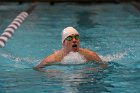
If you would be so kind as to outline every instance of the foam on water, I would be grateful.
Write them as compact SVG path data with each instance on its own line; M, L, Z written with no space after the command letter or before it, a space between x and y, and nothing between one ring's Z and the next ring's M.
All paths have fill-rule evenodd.
M84 56L81 55L77 52L71 52L66 56L65 56L61 63L64 64L81 64L86 62L86 58L85 60ZM116 61L116 60L120 60L126 56L127 54L127 52L118 52L120 53L113 54L109 54L104 56L100 55L99 55L101 59L105 62Z
M119 60L123 58L124 58L125 55L127 55L127 52L120 52L122 53L110 54L109 54L105 56L99 55L102 60L106 62Z
M83 56L77 52L71 52L66 56L65 56L61 62L63 64L81 64L86 62L86 59L83 57L85 56ZM17 57L11 54L7 53L0 53L0 57L1 56L8 59L12 61L19 62L23 62L36 63L41 61L41 59L39 59L28 57ZM99 55L102 60L106 62L114 61L119 60L123 58L124 58L125 55L127 55L127 52L120 52L122 53L110 54L104 56L100 55Z
M84 56L81 55L77 52L71 52L66 56L65 56L61 62L63 64L81 64L86 62L86 58L85 60Z
M12 61L19 62L27 62L32 63L39 62L41 60L39 59L28 57L18 57L13 55L9 53L0 53L0 57L1 56Z

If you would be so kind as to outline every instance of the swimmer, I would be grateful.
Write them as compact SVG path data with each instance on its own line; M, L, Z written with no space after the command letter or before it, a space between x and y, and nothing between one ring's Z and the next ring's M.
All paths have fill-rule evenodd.
M59 50L48 56L42 60L42 62L35 67L33 69L35 70L44 72L43 68L42 70L43 67L51 65L51 64L60 62L60 64L65 57L66 56L70 53L73 52L78 53L83 56L86 61L84 62L94 61L98 63L99 63L99 67L103 68L107 66L106 65L105 62L102 61L100 57L96 54L97 53L88 49L80 48L80 40L79 36L80 38L78 31L72 27L67 27L62 31L61 35L62 33L62 49Z

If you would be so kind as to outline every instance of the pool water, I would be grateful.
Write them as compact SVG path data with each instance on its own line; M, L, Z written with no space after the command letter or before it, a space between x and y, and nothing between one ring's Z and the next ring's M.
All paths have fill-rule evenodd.
M22 24L19 29L17 29L13 37L7 42L5 47L0 49L0 93L139 93L140 79L140 73L139 75L140 67L140 29L140 13L133 5L129 3L113 4L98 4L82 5L71 3L63 3L55 4L53 7L46 3L38 3L37 7L32 12L26 19ZM61 31L68 26L72 26L76 28L80 33L81 47L90 49L96 51L102 59L107 62L108 66L107 68L103 70L95 71L91 70L97 64L91 63L76 65L54 65L44 68L51 72L45 73L37 72L32 69L32 67L36 66L43 58L52 53L52 52L61 48ZM14 18L22 11L28 8L31 4L26 4L19 5L15 3L9 4L8 3L4 5L0 5L0 33L4 32L3 31Z

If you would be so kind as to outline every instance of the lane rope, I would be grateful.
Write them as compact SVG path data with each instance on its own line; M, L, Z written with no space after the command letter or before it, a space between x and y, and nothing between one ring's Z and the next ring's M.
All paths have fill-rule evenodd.
M5 47L5 45L9 38L10 39L12 37L15 32L15 30L19 28L21 24L25 19L27 16L28 18L28 15L32 12L30 11L34 11L32 10L36 7L36 3L32 4L34 5L30 5L32 6L30 7L26 10L22 12L11 22L0 36L0 47Z

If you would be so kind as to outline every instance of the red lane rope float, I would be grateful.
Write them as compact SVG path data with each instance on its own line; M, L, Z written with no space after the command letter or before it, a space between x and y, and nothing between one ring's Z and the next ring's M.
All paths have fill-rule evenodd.
M37 5L33 4L30 8L25 11L20 13L11 23L4 31L0 36L0 47L4 47L6 42L9 40L7 39L10 39L13 35L15 31L18 27L20 27L21 24L29 14L35 7Z

